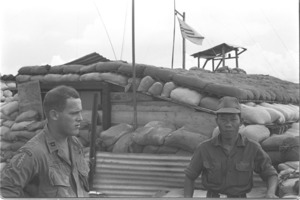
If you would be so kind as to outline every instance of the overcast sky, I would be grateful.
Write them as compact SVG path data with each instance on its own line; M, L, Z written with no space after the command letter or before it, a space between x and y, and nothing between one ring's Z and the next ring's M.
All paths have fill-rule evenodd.
M25 66L46 64L55 65L62 64L91 53L96 52L111 60L125 60L132 63L132 43L131 28L132 0L2 0L0 8L1 14L0 40L1 50L1 74L11 74L16 75L19 68ZM221 43L227 43L245 47L247 51L240 55L239 64L248 74L260 74L271 75L286 80L299 83L299 0L176 0L176 8L180 13L185 12L187 23L205 37L201 46L186 41L186 69L197 65L197 60L189 55L210 48ZM135 0L135 54L136 63L141 63L170 68L171 62L174 21L174 0ZM177 19L176 21L174 68L182 68L182 40ZM234 63L228 62L229 67L235 67ZM206 68L211 69L209 64Z

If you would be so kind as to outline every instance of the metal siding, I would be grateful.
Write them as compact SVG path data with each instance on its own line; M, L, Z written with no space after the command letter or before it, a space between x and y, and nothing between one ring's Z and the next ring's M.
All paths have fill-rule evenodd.
M97 152L96 159L96 173L94 177L93 190L104 193L108 197L153 197L157 192L167 190L178 188L183 188L184 184L184 170L190 161L190 157L172 155L148 154L135 154L131 153L125 154L121 154L102 152ZM195 188L201 188L200 178L198 178L195 185Z

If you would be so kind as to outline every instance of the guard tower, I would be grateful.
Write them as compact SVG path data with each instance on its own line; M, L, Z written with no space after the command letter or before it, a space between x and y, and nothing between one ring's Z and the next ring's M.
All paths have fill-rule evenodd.
M218 69L221 63L223 68L225 65L225 60L228 59L235 59L236 61L236 68L239 68L238 63L238 59L239 55L246 51L247 49L242 47L230 45L225 43L223 43L221 44L216 46L209 49L192 54L191 56L198 59L198 68L200 68L200 58L205 59L205 62L202 67L204 69L208 61L212 61L212 71L214 71ZM232 52L230 51L234 51L234 56L230 56L232 55L228 52ZM219 61L216 67L215 69L215 61L219 60L217 61Z

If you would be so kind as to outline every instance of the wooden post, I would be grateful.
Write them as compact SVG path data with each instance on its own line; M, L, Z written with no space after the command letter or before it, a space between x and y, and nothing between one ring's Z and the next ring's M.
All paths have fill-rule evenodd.
M239 50L235 49L235 53L236 61L236 68L239 68L238 61L238 51Z
M93 179L95 172L96 158L95 154L96 155L95 143L96 137L97 122L98 114L98 93L94 93L93 105L92 112L92 126L90 142L90 152L89 156L90 164L89 178L89 182L90 190L93 186Z
M110 93L110 88L108 84L109 83L103 83L103 87L104 86L101 92L102 92L101 99L102 108L103 112L102 122L103 130L107 130L111 125L111 110Z
M225 50L223 45L222 50L222 62L224 68L225 65Z

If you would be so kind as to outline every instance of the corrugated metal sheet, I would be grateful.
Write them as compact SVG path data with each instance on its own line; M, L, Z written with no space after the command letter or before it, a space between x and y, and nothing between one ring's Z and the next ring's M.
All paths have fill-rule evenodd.
M93 190L104 193L108 197L152 197L159 191L169 190L170 189L183 188L184 182L184 170L190 161L190 157L171 155L149 154L135 154L131 153L125 154L121 154L102 152L97 152L96 159L96 173L94 177ZM195 187L197 188L201 188L201 181L199 177L196 182Z
M67 63L65 65L77 64L82 65L88 65L93 64L99 62L105 62L110 61L110 60L100 55L99 54L94 52L95 53L92 53L77 59Z
M184 187L184 170L190 161L190 157L184 156L177 156L172 154L168 155L154 154L141 154L127 153L122 154L106 152L97 152L96 157L96 171L93 182L93 190L105 194L105 197L149 197L153 197L158 191L167 191L173 189L179 189ZM254 173L253 182L253 188L265 188L266 184L261 179L258 174ZM195 189L203 189L200 178L197 178L195 185Z

